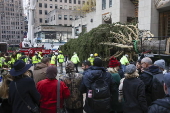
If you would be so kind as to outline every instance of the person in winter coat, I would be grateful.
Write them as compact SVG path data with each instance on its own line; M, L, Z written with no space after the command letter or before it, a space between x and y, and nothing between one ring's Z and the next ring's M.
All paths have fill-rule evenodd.
M56 109L57 103L57 88L58 80L56 79L57 73L57 67L52 65L47 68L46 76L47 78L38 82L37 85L37 89L41 96L40 101L40 109L41 113L56 113L57 111L57 107ZM69 97L70 96L70 92L68 88L65 84L64 82L60 81L60 106L61 110L63 108L64 100L65 99Z
M27 70L33 65L31 64L25 64L25 62L21 60L19 60L14 63L14 69L13 67L10 71L10 75L13 76L13 81L10 83L9 88L9 102L12 106L12 113L31 113L33 112L29 109L34 109L35 107L37 106L34 106L39 104L40 95L37 90L35 86L35 84L32 78L28 77L25 73L27 73Z
M96 109L100 109L102 108L97 107L99 108L93 108L95 107L91 104L94 102L91 102L89 91L90 91L92 87L92 83L93 83L100 79L104 80L107 84L110 89L110 93L115 92L117 92L117 87L116 89L115 81L113 79L112 75L108 72L106 70L103 66L102 68L102 60L99 58L95 58L94 61L94 65L89 67L89 68L84 75L82 80L81 89L80 87L81 92L86 92L86 97L84 109L86 113L96 113L95 111ZM96 112L99 113L106 113L110 111L110 109L108 109L104 111L102 110L100 112ZM104 101L99 103L96 102L96 104L100 105L100 106L104 104L104 106L106 106L106 105ZM108 104L107 104L107 109L110 105ZM93 93L92 94L92 96L94 96ZM95 91L91 91L93 92ZM111 102L111 99L110 100ZM106 107L104 108L105 109Z
M34 66L33 77L35 84L36 84L40 81L45 79L46 77L46 72L49 65L50 67L50 59L46 57L47 58L43 58L40 63L38 63Z
M136 66L132 64L130 64L126 66L125 74L125 78L123 82L123 95L125 103L124 104L124 113L147 113L147 103L145 95L145 86L143 82L143 81L138 78L139 76L138 72L136 70Z
M64 82L68 87L70 91L70 95L71 94L69 98L65 99L65 106L68 113L83 113L83 94L79 91L81 90L79 90L82 78L82 74L77 73L76 74L74 70L74 66L73 62L69 61L66 64L66 75L62 78Z
M108 72L110 72L112 76L115 81L116 85L115 83L117 90L117 92L112 92L113 96L112 94L112 98L111 105L112 111L109 112L111 113L116 113L114 112L119 113L123 113L123 103L121 102L120 104L118 101L118 89L120 82L121 79L119 74L118 73L119 66L121 65L119 61L114 57L112 57L109 61L109 65Z
M79 58L76 53L77 52L72 53L74 54L71 58L72 63L73 62L76 69L77 74L78 72L78 63L80 62Z
M149 113L170 113L170 73L166 73L168 74L165 74L164 79L164 92L166 93L166 97L162 99L158 99L152 103L153 104L149 107L148 112Z
M8 73L8 70L3 70L1 71L2 75L2 81L3 81L1 86L0 87L0 98L1 102L0 103L1 103L0 108L0 113L12 113L12 108L8 101L9 93L8 94L9 90L9 85L12 80L12 76Z
M163 74L160 70L158 66L152 65L152 60L150 58L146 57L142 59L141 63L143 70L142 68L142 73L140 75L140 79L144 82L145 86L145 92L147 101L147 105L150 106L153 101L161 97L162 97L163 99L164 95L162 95L162 93L161 94L161 96L159 96L160 93L155 93L154 95L153 90L153 76L155 76L159 74L162 74L159 76L163 76ZM161 91L159 92L163 92L163 90Z
M142 66L141 65L141 59L139 59L138 61L137 59L136 66L136 67L140 76L141 72L142 74L141 70Z

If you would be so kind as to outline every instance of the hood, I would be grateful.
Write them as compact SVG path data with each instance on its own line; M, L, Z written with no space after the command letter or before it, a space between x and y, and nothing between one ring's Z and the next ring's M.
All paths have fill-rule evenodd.
M104 67L100 67L92 66L90 67L89 68L89 73L86 73L88 78L90 81L94 81L99 78L102 77L102 73L107 71L106 70Z
M150 72L153 74L156 74L161 73L159 68L160 67L156 66L153 65L149 67L148 70Z
M43 63L37 63L35 67L34 66L34 70L37 70L47 67L47 65Z

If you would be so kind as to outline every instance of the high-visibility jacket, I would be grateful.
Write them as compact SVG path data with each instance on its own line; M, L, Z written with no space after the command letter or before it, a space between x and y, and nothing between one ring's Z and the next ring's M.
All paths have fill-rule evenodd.
M63 63L64 61L64 55L63 54L59 54L57 57L59 63Z
M74 64L78 64L76 63L80 62L79 57L78 58L77 54L76 54L72 56L71 60Z
M32 63L35 64L39 63L39 61L36 55L35 54L32 58Z
M44 58L40 55L42 54L38 54L39 59L38 59L40 63L42 58Z
M89 62L90 60L91 65L93 65L94 59L93 57L89 57L88 60Z
M11 58L11 63L14 64L16 60L15 58Z
M120 60L121 64L124 65L128 64L129 62L126 56L123 56Z
M11 69L11 61L7 61L9 62L4 62L4 65L7 65L9 69L10 67Z
M54 64L52 65L56 64L56 55L54 55L51 57L51 61L50 64Z
M21 56L22 56L19 52L19 54L17 54L17 59L18 61Z
M3 63L5 60L5 58L4 57L0 57L0 67L2 67Z

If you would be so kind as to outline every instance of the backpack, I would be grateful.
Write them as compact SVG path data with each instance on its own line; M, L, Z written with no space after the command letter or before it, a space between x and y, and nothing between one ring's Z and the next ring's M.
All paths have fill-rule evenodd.
M88 100L89 106L90 106L94 109L95 113L100 113L109 112L111 107L110 108L111 96L109 84L104 80L103 74L101 74L101 78L98 79L94 81L91 85L92 94L92 98L88 98Z
M154 101L158 99L164 98L165 97L165 93L163 88L164 80L163 79L164 75L161 73L159 74L153 75L152 84L152 94L151 92L152 101Z

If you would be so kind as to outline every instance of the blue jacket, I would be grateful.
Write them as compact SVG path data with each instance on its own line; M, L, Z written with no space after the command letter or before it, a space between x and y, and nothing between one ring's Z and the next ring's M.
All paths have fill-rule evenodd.
M86 70L86 72L84 74L82 81L81 87L80 89L81 91L86 93L86 97L84 109L87 113L96 113L93 111L93 107L92 109L88 104L87 99L88 91L90 88L92 83L94 82L101 77L107 82L110 87L111 92L115 92L117 90L116 88L115 81L113 79L112 75L108 72L105 71L107 70L103 67L101 67L91 66L91 68L90 66L88 70Z

